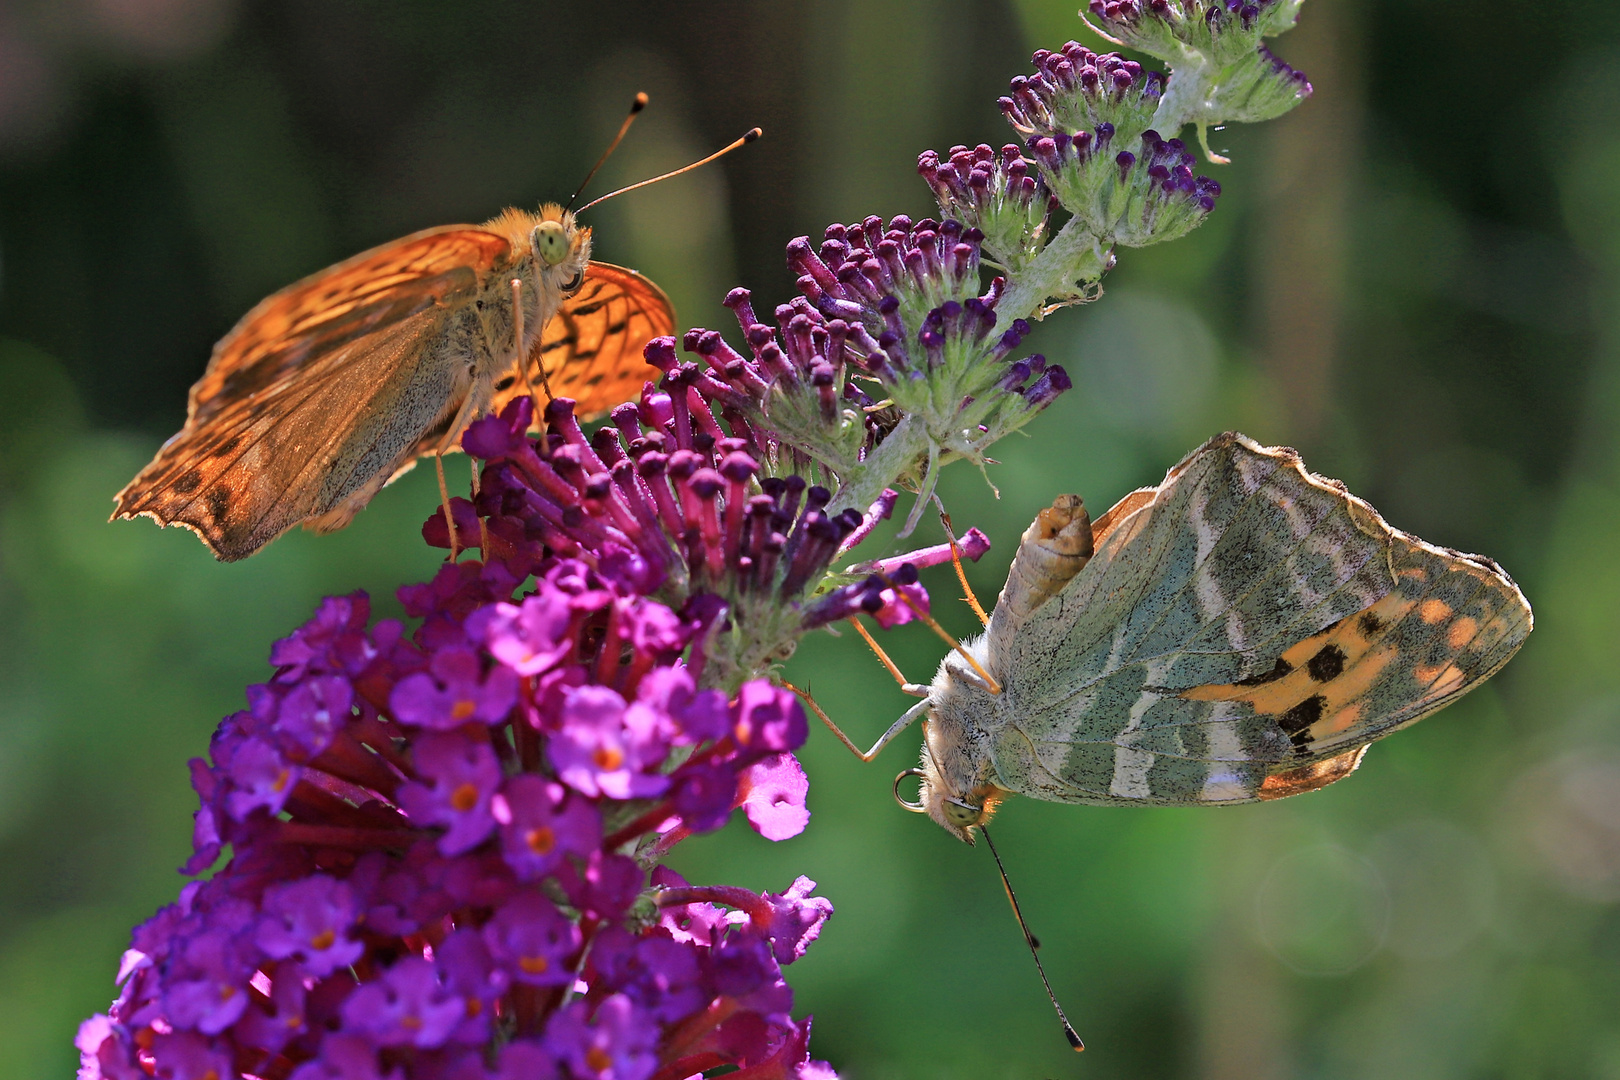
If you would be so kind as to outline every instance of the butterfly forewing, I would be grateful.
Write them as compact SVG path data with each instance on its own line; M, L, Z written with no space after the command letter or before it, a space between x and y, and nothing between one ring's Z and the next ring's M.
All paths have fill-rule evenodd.
M1095 557L1065 588L1024 621L993 620L987 646L990 670L1005 684L1008 724L989 747L1000 787L1057 801L1178 803L1247 801L1316 788L1349 773L1365 743L1440 708L1496 671L1522 643L1531 626L1530 610L1512 580L1489 560L1443 549L1391 528L1370 508L1336 483L1307 473L1294 453L1226 434L1192 453L1149 497L1138 491L1103 519Z
M598 416L637 396L646 380L656 374L641 355L651 338L674 333L674 312L668 297L652 282L635 271L600 262L590 262L579 290L563 302L556 316L546 326L537 345L528 358L530 384L538 390L542 384L539 366L542 362L553 395L575 399L575 414L584 420ZM492 409L498 412L510 401L528 392L523 380L514 371L497 383Z
M294 377L303 377L337 356L345 346L419 313L469 302L487 277L507 258L511 245L495 233L467 226L450 226L419 232L363 253L283 289L257 304L215 347L206 372L191 391L187 426L206 422L227 404L258 395L274 393Z

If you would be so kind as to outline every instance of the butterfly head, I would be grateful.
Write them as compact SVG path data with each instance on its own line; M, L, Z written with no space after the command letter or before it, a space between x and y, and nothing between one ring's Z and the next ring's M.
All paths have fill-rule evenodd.
M993 785L983 784L969 791L959 792L941 772L932 754L925 744L922 767L907 770L895 778L896 797L902 807L913 812L927 814L948 831L970 845L975 843L973 828L986 823L993 815L1000 800L1006 793ZM899 784L912 776L920 781L917 802L906 801L899 793Z
M536 269L548 285L554 286L563 293L569 293L578 288L590 258L591 244L591 229L577 225L573 214L554 203L542 207L528 235L528 241L535 258Z
M573 214L556 204L545 204L536 212L508 209L482 227L506 238L519 260L531 257L542 296L568 295L580 286L591 255L591 228L578 226Z

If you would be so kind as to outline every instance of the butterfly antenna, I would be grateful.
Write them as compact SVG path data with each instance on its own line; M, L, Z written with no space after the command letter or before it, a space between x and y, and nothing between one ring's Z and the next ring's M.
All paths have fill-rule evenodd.
M609 145L589 171L584 179L568 201L564 209L570 208L625 136L637 116L648 104L649 98L645 92L638 92L633 100L629 110L617 133Z
M978 827L994 857L1006 893L1017 921L1032 955L1040 978L1063 1028L1065 1037L1076 1052L1085 1050L1083 1041L1068 1020L1051 987L1038 954L1039 942L1028 929L1003 864L985 826L981 823Z
M762 129L756 126L742 136L718 151L686 166L646 180L621 188L597 198L588 203L577 212L581 214L592 207L606 200L643 187L675 177L703 166L736 149L759 138L762 134Z

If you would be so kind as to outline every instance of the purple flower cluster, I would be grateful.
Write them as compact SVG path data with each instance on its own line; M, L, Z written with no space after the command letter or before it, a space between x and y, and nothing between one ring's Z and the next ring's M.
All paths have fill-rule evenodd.
M1190 121L1201 126L1233 121L1254 122L1273 118L1290 110L1311 93L1311 86L1302 74L1279 60L1262 46L1262 40L1290 29L1296 21L1300 0L1091 0L1085 11L1093 28L1108 39L1185 68L1188 51L1204 56L1208 73L1219 72L1217 79L1198 74L1198 91L1181 94L1186 113L1172 119L1174 124ZM1165 96L1175 96L1177 89L1172 82Z
M1095 133L1081 131L1071 138L1061 134L1031 139L1030 152L1063 202L1103 242L1139 246L1178 238L1197 226L1213 210L1221 190L1214 179L1191 172L1196 159L1180 139L1164 139L1154 130L1143 131L1137 151L1125 150L1109 155L1114 130L1107 124L1100 124Z
M1071 40L1059 51L1037 50L1032 57L1036 73L1011 79L1008 94L997 101L1011 126L1026 140L1042 136L1069 135L1107 123L1122 145L1130 145L1149 124L1165 90L1165 77L1115 53L1098 54Z
M1018 145L1005 145L999 155L990 146L982 144L974 148L952 146L945 163L932 149L919 155L918 170L931 187L942 213L959 220L982 233L984 249L1013 273L1044 244L1048 215L1057 204L1038 170L1022 156Z
M672 338L660 338L646 349L650 360L666 372L659 388L647 387L639 401L613 409L612 421L587 438L575 420L569 399L556 399L546 408L547 436L537 441L527 436L531 405L525 397L469 427L463 446L486 461L475 501L451 500L461 548L488 548L487 559L510 566L554 552L676 607L694 624L692 664L709 685L730 688L769 662L771 653L811 629L839 618L882 609L885 580L874 575L822 595L845 580L827 575L830 561L856 544L892 512L897 493L888 490L866 511L827 512L832 493L796 475L768 476L760 463L792 457L776 432L738 415L738 389L754 372L677 362ZM443 514L434 514L422 526L429 544L449 546ZM732 433L716 420L718 408Z
M952 214L975 227L987 249L1014 274L1027 268L1045 245L1049 209L1061 203L1095 241L1096 274L1112 265L1105 250L1115 244L1139 246L1181 236L1201 222L1214 207L1220 185L1191 171L1194 160L1177 139L1166 140L1148 127L1166 93L1166 78L1116 54L1097 54L1072 41L1057 51L1039 50L1033 54L1034 75L1015 77L999 105L1025 145L1004 147L999 156L988 146L953 148L946 164L932 150L919 157L918 169L931 186L943 213Z
M675 611L647 595L658 575L640 551L524 559L525 540L498 516L484 528L508 533L505 559L445 565L432 581L399 592L418 628L370 620L364 594L327 599L310 622L272 648L273 677L248 691L249 708L224 719L192 778L201 800L189 873L203 873L229 849L228 863L135 930L111 1009L80 1027L81 1080L226 1080L544 1080L671 1080L734 1064L740 1076L808 1080L832 1075L807 1055L809 1020L795 1021L782 971L816 936L832 908L802 876L782 895L692 887L653 861L682 837L719 828L737 807L768 838L792 837L807 823L805 778L791 752L807 737L805 715L793 694L761 680L743 682L733 696L702 687L701 613ZM514 460L511 446L502 466L486 471L486 494ZM490 499L505 508L519 490L509 485Z
M862 528L865 518L858 510L826 515L830 492L795 475L765 476L762 462L780 459L780 445L771 432L754 427L734 409L735 391L692 364L677 364L672 338L658 338L647 347L648 360L666 371L661 390L648 387L639 401L614 408L611 422L587 437L573 416L571 400L555 399L546 409L547 436L538 442L527 438L530 402L519 398L501 415L473 423L463 441L468 451L486 460L475 505L457 507L458 537L464 546L480 547L477 519L485 518L491 557L505 559L547 551L569 554L608 574L627 576L642 592L681 602L697 592L718 594L733 604L738 597L765 594L789 604L816 583L845 540ZM443 516L424 524L428 542L446 546ZM731 433L715 417L718 405Z
M998 332L996 305L1006 282L999 276L978 296L982 232L957 221L895 217L886 224L878 217L828 228L818 249L804 236L789 243L786 258L802 295L776 309L776 329L757 318L747 289L732 290L725 302L735 313L749 354L734 349L717 331L694 329L683 337L683 348L705 360L707 370L691 377L733 423L773 433L778 442L761 450L773 457L788 455L795 464L818 462L842 477L868 458L905 414L916 415L950 450L973 455L978 447L959 433L977 431L992 439L1021 424L1070 385L1066 373L1037 356L1016 365L1006 361L1030 327L1020 319ZM679 372L672 347L656 341L648 349L648 360L668 373Z
M1209 54L1216 59L1231 59L1253 49L1261 36L1271 36L1292 27L1299 0L1089 0L1086 10L1095 20L1096 28L1109 39L1165 59L1162 46L1167 36L1205 52L1212 45L1216 47Z
M925 219L915 222L900 214L885 224L875 215L857 224L828 226L818 253L806 236L789 242L786 260L801 293L826 316L853 321L879 319L890 332L897 328L887 318L899 307L917 315L949 302L964 303L978 294L981 233L957 221ZM988 308L994 308L993 296L985 298Z

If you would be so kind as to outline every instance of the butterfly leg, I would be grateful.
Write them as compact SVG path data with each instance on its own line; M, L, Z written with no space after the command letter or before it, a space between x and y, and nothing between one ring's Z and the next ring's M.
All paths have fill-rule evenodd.
M450 552L449 561L454 562L459 557L460 551L450 498L445 478L442 461L443 455L455 447L467 425L481 409L488 407L488 397L475 392L468 394L448 427L444 436L438 447L434 449L436 472L441 498L442 511L449 531ZM473 486L476 492L476 478ZM476 475L476 462L474 468Z
M988 693L998 694L1002 693L1000 683L987 672L975 657L953 636L947 631L925 610L900 588L893 586L891 581L890 586L901 601L912 610L913 614L964 659L982 681L982 686ZM875 642L863 631L863 635L867 637L868 642L876 648Z
M964 593L964 598L984 626L988 626L990 621L989 617L975 595L966 577L958 544L951 526L950 517L935 495L935 503L940 506L940 515L941 523L951 549L953 566Z
M514 325L514 357L513 362L517 367L536 417L543 415L542 407L535 393L533 384L529 375L527 359L523 346L525 334L522 295L523 281L519 278L513 278L510 282L512 298ZM540 363L542 379L545 377L543 356ZM547 396L549 401L551 395L547 386Z
M489 557L489 539L487 522L483 515L479 513L478 518L480 538L480 555L481 561L487 562ZM476 507L476 500L480 492L480 470L477 460L469 456L469 460L471 467L471 484L470 488Z
M897 682L903 691L919 697L926 696L928 689L925 685L908 682L887 653L858 619L851 617L850 622L870 647L879 661Z
M454 563L459 555L458 538L442 462L443 450L435 451L435 466L438 484L441 496L441 506L444 518L447 525L450 550L449 561Z
M921 701L906 712L877 740L869 750L862 752L858 747L817 704L809 692L783 680L782 685L800 697L805 703L843 744L863 762L871 762L891 740L924 715L929 704L927 700Z

